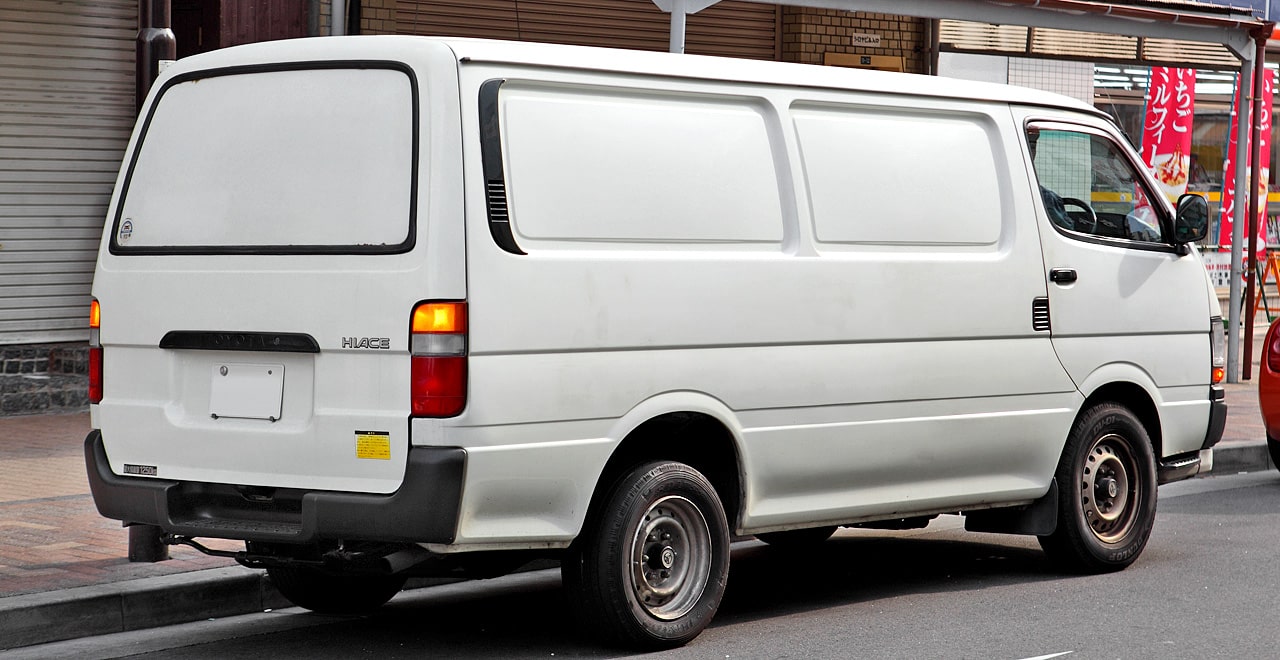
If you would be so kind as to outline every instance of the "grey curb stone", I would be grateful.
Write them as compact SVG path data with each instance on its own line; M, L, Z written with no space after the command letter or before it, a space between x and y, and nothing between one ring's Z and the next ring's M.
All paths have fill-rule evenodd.
M0 651L87 637L252 613L270 609L295 607L277 591L264 571L232 566L65 590L16 596L0 599ZM425 588L462 581L458 578L410 578L405 590ZM559 566L557 562L543 559L531 562L515 572L535 571Z
M101 585L17 596L0 599L0 650L211 618L224 617L292 606L270 584L263 572L233 566Z
M1243 472L1255 472L1274 469L1265 441L1257 443L1236 443L1226 446L1214 448L1213 463L1210 474L1227 475Z

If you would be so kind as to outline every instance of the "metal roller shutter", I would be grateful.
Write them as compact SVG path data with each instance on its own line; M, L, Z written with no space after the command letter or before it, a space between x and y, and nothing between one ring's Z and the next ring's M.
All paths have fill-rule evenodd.
M0 0L0 344L86 340L88 299L97 248L111 191L134 119L134 40L137 33L137 0Z
M649 0L398 0L397 29L406 34L493 38L662 51L668 49L670 18ZM778 7L766 4L725 1L688 17L685 50L690 53L774 60L778 55Z

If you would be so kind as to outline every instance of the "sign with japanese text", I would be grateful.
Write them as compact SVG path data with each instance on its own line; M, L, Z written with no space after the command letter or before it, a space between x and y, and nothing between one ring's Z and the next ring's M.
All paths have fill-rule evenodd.
M1224 180L1218 242L1223 250L1229 249L1232 241L1233 221L1236 202L1247 205L1247 198L1237 197L1234 184L1236 173L1236 155L1239 108L1243 94L1243 85L1238 84L1233 105L1227 151L1224 161ZM1274 75L1269 69L1263 80L1262 106L1260 119L1261 127L1261 156L1259 186L1258 250L1260 259L1265 257L1267 220L1266 203L1268 190L1267 183L1269 179L1272 114L1271 110L1274 94ZM1250 163L1246 163L1245 181L1249 180Z
M1186 191L1190 166L1195 77L1195 69L1152 67L1144 117L1142 143L1142 155L1164 194L1173 202Z

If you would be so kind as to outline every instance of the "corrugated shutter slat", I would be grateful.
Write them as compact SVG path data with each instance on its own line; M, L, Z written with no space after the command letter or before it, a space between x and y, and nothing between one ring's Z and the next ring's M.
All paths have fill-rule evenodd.
M136 0L0 0L0 344L83 340L90 284L105 212L134 117L133 65L138 5Z
M657 51L668 50L670 16L660 10L649 0L483 0L472 2L461 0L400 0L397 6L397 30L406 34L494 38ZM772 60L776 58L778 8L774 5L727 0L688 17L686 32L686 53Z

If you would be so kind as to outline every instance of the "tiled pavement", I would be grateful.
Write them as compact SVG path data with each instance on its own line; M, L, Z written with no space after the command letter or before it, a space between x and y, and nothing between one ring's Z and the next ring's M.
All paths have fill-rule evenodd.
M0 418L0 598L22 594L58 590L231 565L232 560L205 556L187 546L175 546L170 549L171 560L152 564L128 562L128 533L118 522L99 517L90 496L83 456L83 440L89 429L89 414L83 413Z

